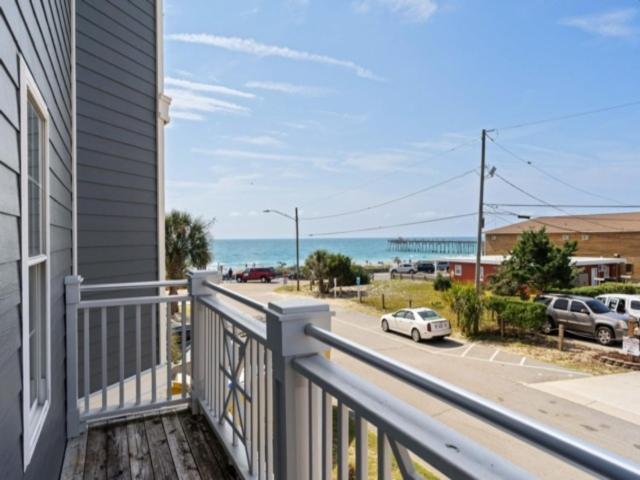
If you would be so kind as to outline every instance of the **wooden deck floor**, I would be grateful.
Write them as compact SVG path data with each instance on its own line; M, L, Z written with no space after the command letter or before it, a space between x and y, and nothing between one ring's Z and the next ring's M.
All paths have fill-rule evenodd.
M233 467L229 465L227 455L203 417L193 416L188 410L161 414L131 417L93 426L85 433L68 444L61 479L65 480L92 479L212 479L235 480L240 478Z

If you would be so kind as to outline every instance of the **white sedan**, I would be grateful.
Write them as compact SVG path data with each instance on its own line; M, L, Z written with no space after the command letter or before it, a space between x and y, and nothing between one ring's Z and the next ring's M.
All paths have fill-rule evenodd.
M383 331L394 331L410 335L415 342L419 342L423 339L441 339L451 334L451 326L449 322L433 310L426 308L417 308L413 309L402 309L391 314L387 314L381 317L381 327Z

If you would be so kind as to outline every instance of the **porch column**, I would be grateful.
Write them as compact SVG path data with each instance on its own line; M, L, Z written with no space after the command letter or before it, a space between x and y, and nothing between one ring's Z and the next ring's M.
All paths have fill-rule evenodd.
M66 276L65 281L66 323L66 393L67 439L73 438L79 435L81 431L78 403L78 344L77 340L78 328L77 320L78 316L78 306L81 297L80 292L80 287L83 280L81 276Z
M310 467L309 449L310 433L313 433L312 443L314 450L314 458L318 463L311 478L317 478L315 472L320 472L321 458L319 453L321 445L321 429L318 422L313 422L316 427L309 433L309 382L291 367L291 360L296 357L323 353L329 350L328 346L306 335L304 329L307 324L313 324L327 330L331 330L331 314L328 305L313 300L297 299L269 303L267 317L267 347L272 350L273 366L273 402L275 479L280 480L295 480L309 477ZM313 388L312 405L320 406L320 389ZM318 415L319 409L314 414Z
M188 288L191 299L190 319L191 325L191 407L194 414L198 413L198 400L202 397L204 381L205 368L204 361L204 353L208 347L205 342L203 323L206 320L203 314L204 310L199 304L198 298L215 296L215 292L204 285L205 280L217 284L221 283L222 279L221 275L217 271L209 270L189 270L187 274L189 282Z

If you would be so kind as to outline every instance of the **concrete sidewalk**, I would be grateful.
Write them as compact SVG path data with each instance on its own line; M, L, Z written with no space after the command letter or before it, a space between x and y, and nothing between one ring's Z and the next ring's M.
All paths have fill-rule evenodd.
M528 384L530 388L536 389L607 414L640 426L640 372L626 373L556 381Z

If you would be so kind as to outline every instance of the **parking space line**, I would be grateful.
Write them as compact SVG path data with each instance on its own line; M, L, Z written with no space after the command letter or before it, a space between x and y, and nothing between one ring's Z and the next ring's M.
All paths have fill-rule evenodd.
M468 354L470 350L471 351L474 346L474 344L472 344L461 354L461 358L467 357L465 356Z
M469 346L462 355L424 346L425 345L418 345L406 339L394 338L391 334L359 326L341 319L336 318L332 319L350 327L369 332L377 336L383 337L390 341L404 345L406 347L412 348L436 355L446 356L456 358L464 358L464 356L474 345ZM520 364L511 362L501 361L495 361L491 363L502 365L538 370L551 371L576 376L592 376L589 374L558 367L531 365L525 365L521 360ZM474 361L488 362L488 359L473 357L466 357L465 360Z
M493 362L493 361L499 353L500 351L501 350L497 349L496 350L490 358L489 361L492 362Z
M520 366L524 366L526 361L526 357L523 356L519 364Z

